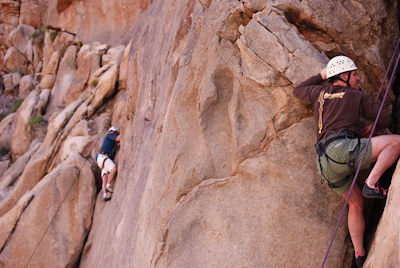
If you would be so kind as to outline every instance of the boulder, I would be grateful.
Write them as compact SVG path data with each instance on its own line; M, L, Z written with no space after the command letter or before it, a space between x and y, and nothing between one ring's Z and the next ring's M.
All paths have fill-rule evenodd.
M14 47L10 47L7 51L4 57L3 62L3 70L8 73L13 72L18 72L24 74L26 74L28 70L28 61L26 57Z
M45 31L44 35L44 39L43 44L44 42L43 49L43 69L46 70L48 64L52 56L55 51L55 49L53 46L53 41L55 40L52 40L50 31Z
M34 89L35 85L35 81L32 75L26 75L22 77L19 84L18 97L22 99L26 98L33 89Z
M128 57L132 42L131 40L126 47L122 56L122 57L119 70L118 87L120 89L126 89L126 85L128 72Z
M88 116L90 116L94 113L96 109L100 107L105 99L113 95L116 89L116 84L118 76L118 65L113 65L108 67L110 68L102 74L98 79L98 83L97 84L94 92L94 96L93 100L88 108ZM93 75L96 77L96 74Z
M16 29L12 32L11 31L11 35L13 46L17 48L19 52L20 52L25 56L27 55L27 51L28 43L31 37L35 30L32 26L21 24L19 24Z
M5 172L1 173L2 175L0 178L0 190L3 190L13 185L20 175L23 173L24 169L32 156L38 149L40 147L40 143L35 143L37 144L32 144L32 145L27 152L11 165ZM3 195L3 198L7 197Z
M61 148L60 159L65 159L69 157L71 155L75 153L78 153L84 157L86 157L90 156L92 148L93 148L93 141L90 137L82 136L74 136L65 140Z
M124 53L125 47L124 45L115 45L108 49L106 54L102 56L102 65L113 64L119 65L121 62L122 57Z
M47 105L51 92L51 90L49 89L42 89L39 95L39 99L35 106L33 110L33 114L35 115L39 115L43 114Z
M28 193L22 197L18 202L14 208L7 213L7 214L0 218L0 247L3 248L12 235L13 232L16 225L25 209L33 198L33 193Z
M66 51L64 56L60 62L57 72L56 80L53 87L51 91L51 95L46 109L48 114L52 114L58 110L63 108L67 106L66 100L66 96L70 86L74 78L77 68L76 64L77 46L69 46Z
M21 74L17 72L12 72L14 73L6 74L3 76L4 90L5 94L16 96L18 95L18 91L21 80Z
M0 174L4 174L8 168L9 167L10 161L8 160L1 160L0 163ZM1 182L1 177L0 180ZM1 158L3 158L2 156Z
M75 36L73 34L61 31L54 31L56 32L52 32L52 34L56 34L56 36L52 45L54 48L54 49L58 51L61 56L64 56L64 54L69 46L71 46L73 42Z
M6 267L21 267L25 266L40 267L76 267L86 237L91 225L93 210L96 194L94 175L90 164L80 154L73 154L61 166L50 173L32 190L34 197L22 214L17 222L11 238L0 253L0 263ZM6 214L3 218L10 221L16 218L8 218ZM24 252L23 257L18 253Z
M66 105L76 100L81 94L84 91L85 87L88 83L89 78L94 72L100 68L101 57L104 53L97 49L98 44L94 43L93 44L83 45L80 49L78 53L76 61L78 69L76 71L72 81L66 94Z
M78 100L71 104L54 118L49 124L44 140L25 167L13 190L0 205L0 217L12 209L21 197L29 191L34 188L37 183L41 180L48 170L52 170L53 166L49 167L50 163L55 159L51 159L52 155L59 150L62 142L70 132L74 125L76 125L78 121L82 120L85 110L77 115L75 115L76 110L79 108L83 101L82 100ZM66 135L61 135L61 132L66 132ZM33 92L27 97L29 98L35 92Z
M32 91L23 102L17 111L15 118L15 126L14 131L12 136L11 147L12 157L13 161L15 161L24 154L28 151L31 140L31 131L29 123L32 118L32 112L35 105L37 101L37 95L35 91Z
M56 50L52 55L42 75L42 78L39 85L40 89L51 89L54 85L55 80L60 59L60 55Z
M4 148L9 151L11 150L11 142L15 127L15 113L11 113L0 122L0 148Z

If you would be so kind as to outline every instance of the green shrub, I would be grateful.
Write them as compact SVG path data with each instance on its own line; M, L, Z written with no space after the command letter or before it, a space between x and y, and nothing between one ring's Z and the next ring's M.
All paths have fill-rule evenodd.
M97 78L93 78L93 79L89 81L89 86L93 86L96 87L98 85L99 81L99 79Z
M0 122L8 115L6 113L0 113Z
M21 105L23 103L24 99L19 99L15 101L13 107L10 111L10 113L12 113L16 112Z
M43 115L39 115L34 117L29 121L29 125L31 129L32 130L33 130L40 126L41 125L43 125L44 121L44 117Z
M54 41L57 36L59 32L57 31L53 32L50 33L50 38L53 43Z
M31 34L31 38L33 39L37 37L38 35L39 29L37 29Z

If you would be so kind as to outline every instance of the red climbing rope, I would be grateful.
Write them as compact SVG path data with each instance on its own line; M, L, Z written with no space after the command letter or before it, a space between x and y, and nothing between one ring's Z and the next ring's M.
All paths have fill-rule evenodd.
M341 212L338 222L335 229L324 259L321 268L323 268L327 259L328 255L333 243L335 237L344 214L344 212L347 206L348 202L350 196L354 186L364 159L369 145L373 134L375 130L377 123L387 96L389 89L391 85L396 72L400 57L400 52L397 58L396 63L392 72L391 77L384 96L374 124L364 151L352 183L344 205ZM384 83L385 79L388 74L389 68L390 70L395 55L398 49L400 42L400 38L399 38L389 66L386 72L384 80L382 82L381 88L378 95L379 96Z

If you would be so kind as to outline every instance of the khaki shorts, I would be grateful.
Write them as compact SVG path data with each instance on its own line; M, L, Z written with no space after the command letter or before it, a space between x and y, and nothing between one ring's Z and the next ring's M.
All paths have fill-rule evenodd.
M97 163L99 167L101 170L101 176L102 178L105 174L109 174L116 165L115 164L108 156L102 154L98 154L97 161Z
M324 155L320 157L320 160L324 177L329 180L330 183L336 183L340 181L344 178L349 175L349 179L346 184L341 187L335 188L331 188L334 190L340 195L346 192L350 189L354 175L350 169L347 163L349 159L349 153L355 150L358 143L358 139L350 139L346 138L333 141L326 149L326 154L332 159L338 162L347 164L339 164L334 162L330 160ZM365 156L362 164L360 169L369 169L371 164L372 154L372 143L370 143L368 147L367 152ZM369 140L365 138L360 140L360 150L355 163L357 171L361 159L368 141ZM318 173L322 175L319 162L317 157L317 163Z

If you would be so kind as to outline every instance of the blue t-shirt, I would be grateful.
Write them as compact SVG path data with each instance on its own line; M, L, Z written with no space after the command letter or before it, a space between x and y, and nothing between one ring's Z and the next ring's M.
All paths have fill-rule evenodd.
M108 133L104 139L101 149L102 152L104 152L108 153L110 158L113 159L115 155L115 148L117 135L113 133Z

